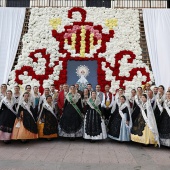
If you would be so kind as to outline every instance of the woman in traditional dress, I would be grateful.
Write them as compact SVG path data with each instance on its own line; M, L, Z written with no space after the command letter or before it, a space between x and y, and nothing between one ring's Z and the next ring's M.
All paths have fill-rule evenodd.
M51 95L50 95L46 97L46 102L43 103L43 107L41 111L39 116L38 123L39 138L45 138L49 140L51 140L51 138L55 138L57 137L58 127L57 116L55 110L55 108L52 97Z
M33 100L34 98L33 104L34 108L38 108L38 106L40 98L41 95L40 95L38 86L34 86L33 89Z
M83 91L83 93L81 97L82 99L83 113L85 115L87 111L88 105L87 106L87 101L89 97L89 93L87 88L86 87Z
M13 96L15 99L15 104L16 102L15 107L16 105L15 111L17 109L20 98L21 93L20 95L20 89L19 85L17 85L14 87L14 91Z
M134 89L131 90L131 95L129 99L130 110L131 112L132 114L132 112L136 106L135 98L136 94L136 90Z
M91 96L87 101L87 112L85 116L84 123L84 139L90 139L92 143L92 141L106 139L107 137L106 129L105 125L104 120L102 117L103 115L101 109L101 103L100 99L97 95L95 91L94 90L91 94Z
M25 92L29 93L29 101L30 101L33 106L34 104L34 97L33 96L32 89L31 85L26 85L25 88Z
M2 99L6 96L7 86L6 84L2 84L0 90L0 103Z
M142 103L142 99L141 101L143 93L142 87L138 87L137 89L137 93L135 97L135 104L138 105Z
M155 97L152 90L150 88L150 91L149 89L147 93L148 99L150 102L153 109L153 111L155 111L156 105Z
M36 115L35 113L29 97L29 93L27 92L25 92L19 102L17 110L17 118L15 122L12 134L12 139L16 140L19 139L23 142L25 142L29 139L37 139L38 137L38 132L37 128Z
M119 88L116 94L115 99L115 103L116 101L118 105L119 104L121 103L120 100L121 96L125 95L124 94L124 89L123 88Z
M142 98L143 92L142 87L138 87L137 90L137 94L135 96L134 103L135 107L133 108L133 112L137 106L138 104L138 106L142 104ZM134 121L135 117L132 117L136 115L135 114L131 114L132 119L132 123Z
M111 110L113 111L112 113L109 121L108 128L109 129L108 133L108 137L115 140L122 141L130 141L130 137L131 119L130 110L129 106L126 101L126 97L125 96L121 96L120 99L120 103L117 103L117 101L115 106L114 104L114 109Z
M160 85L158 88L158 93L155 98L156 102L156 107L154 111L155 118L157 123L158 130L159 130L160 120L160 116L163 111L163 104L165 100L165 91L164 93L165 89L164 86Z
M10 143L12 130L13 128L16 117L15 104L15 100L12 96L12 91L8 90L6 93L6 97L3 98L0 104L0 140L2 140L6 143Z
M39 104L41 96L39 92L39 87L38 86L34 86L33 88L33 92L30 94L32 94L33 104L33 108L37 116L38 119L38 117L39 111L38 113L39 109L38 111L39 107Z
M163 107L163 111L161 115L160 114L160 119L159 130L158 128L159 132L161 146L162 145L170 147L170 92L169 90L166 94L166 100L164 102Z
M81 100L81 97L79 93L76 93L76 90L74 85L73 85L71 86L70 87L70 92L66 95L66 99L64 105L63 113L60 119L59 135L63 137L68 137L71 139L69 140L74 140L76 136L77 137L82 137L83 135L83 112Z
M50 95L50 88L49 87L45 87L44 89L44 93L43 94L40 98L38 108L39 113L41 109L42 107L44 102L45 104L46 100L46 97Z
M143 94L141 99L142 103L138 105L137 105L132 114L133 118L132 123L133 124L131 130L131 140L135 142L141 143L146 145L149 144L159 145L159 136L158 132L155 118L152 107L150 101L147 101L147 95L145 94Z

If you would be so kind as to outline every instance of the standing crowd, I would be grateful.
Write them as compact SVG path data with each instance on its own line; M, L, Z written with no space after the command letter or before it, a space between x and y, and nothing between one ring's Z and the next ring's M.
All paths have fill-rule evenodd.
M44 88L44 93L41 95L37 86L31 87L30 85L26 85L24 92L21 93L20 86L16 85L13 90L8 90L6 84L1 84L0 99L0 139L6 143L10 143L13 140L20 140L24 143L31 139L45 138L45 139L50 140L59 136L69 138L70 140L74 140L78 137L82 137L92 142L105 139L108 137L112 139L124 142L127 141L132 141L144 144L146 145L151 144L158 146L162 145L170 147L170 89L165 91L164 86L152 87L147 83L144 88L140 87L131 91L131 96L126 98L123 88L119 88L115 96L110 91L110 86L105 84L105 91L101 93L101 89L100 85L96 85L95 90L92 89L92 85L88 84L86 88L82 91L79 90L79 85L77 84L69 86L66 84L60 86L58 91L53 84L50 87Z

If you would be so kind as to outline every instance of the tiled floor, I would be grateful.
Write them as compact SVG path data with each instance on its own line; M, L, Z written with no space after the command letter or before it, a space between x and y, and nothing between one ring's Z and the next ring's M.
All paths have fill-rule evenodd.
M154 146L150 146L146 147L132 142L128 143L121 143L111 140L107 139L106 141L99 141L95 143L91 143L82 139L79 139L75 141L70 141L67 139L60 139L62 138L51 141L41 140L35 141L31 141L25 144L15 141L10 144L4 144L0 141L0 170L170 170L170 148L163 147L159 148L154 148Z

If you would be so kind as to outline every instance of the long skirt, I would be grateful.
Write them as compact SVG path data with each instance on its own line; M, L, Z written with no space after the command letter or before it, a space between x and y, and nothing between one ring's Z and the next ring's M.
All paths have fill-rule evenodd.
M132 134L131 135L131 140L138 143L147 144L152 144L157 145L157 141L156 141L153 133L152 132L149 128L147 124L146 123L144 130L142 131L143 135L141 136L136 135Z
M0 116L0 140L11 140L11 136L15 120L16 117L13 112L8 109L3 109L5 110L1 111Z
M59 132L59 136L66 137L82 137L83 135L83 121L82 119L75 109L71 104L68 104L64 110L60 120L59 129L58 127Z
M11 140L11 133L7 132L4 132L0 130L0 140Z
M99 140L106 139L107 137L106 128L104 120L94 109L89 109L91 110L88 110L85 116L84 123L84 133L83 137L84 139Z
M113 121L113 125L111 121L109 124L110 124L110 128L113 128L119 132L114 132L117 134L119 134L119 137L113 136L112 134L108 134L108 137L115 140L122 141L130 141L130 128L126 123L127 118L127 114L126 113L122 116L124 116L122 120L121 119L121 123L119 127L118 128L114 128L115 125ZM111 130L110 131L111 133Z
M44 123L37 122L38 132L38 137L40 138L44 138L48 139L53 138L57 138L58 137L57 133L48 135L44 135L44 131L43 133L44 127Z
M24 121L16 119L15 122L12 134L11 139L16 140L20 140L18 139L23 140L32 139L36 139L38 138L38 134L33 133L29 131L24 127L23 122Z
M162 114L161 113L160 121L159 130L160 144L166 146L170 147L170 117L165 109L164 110Z

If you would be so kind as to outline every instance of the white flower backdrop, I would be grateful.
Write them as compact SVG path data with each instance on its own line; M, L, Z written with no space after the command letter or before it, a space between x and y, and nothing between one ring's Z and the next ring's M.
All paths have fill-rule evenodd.
M110 82L112 92L114 93L121 86L123 86L128 94L132 89L142 85L149 81L150 84L153 80L153 75L146 64L142 62L140 42L139 19L139 10L123 9L93 8L87 8L81 9L82 13L76 10L72 12L72 19L68 13L72 8L32 8L29 23L28 33L25 34L22 41L23 43L22 55L19 56L18 63L12 71L9 78L9 85L11 88L17 83L21 84L24 86L28 84L33 86L36 85L44 87L54 83L65 82L60 80L60 72L64 69L63 64L64 60L60 58L67 58L71 57L73 59L79 58L85 59L97 57L97 59L101 59L101 70L105 72L105 80ZM119 69L119 77L126 77L122 85L121 81L114 75L114 68L116 68L116 55L120 52L125 52L118 62L120 64ZM32 67L33 70L36 76L29 74L29 70L24 70L17 78L16 71L21 70L23 66ZM61 50L61 42L56 38L52 32L52 30L57 32L60 37L65 39L63 47L64 47L63 53ZM86 45L86 36L87 30L91 30L89 46L89 52L85 51ZM39 52L33 53L36 60L30 57L30 53L34 52L45 48L45 55L49 55L49 61L47 65L47 57L43 57L43 53ZM78 51L76 45L77 41L76 36L78 37L77 30L81 30L80 45L80 51ZM139 68L136 72L132 79L128 79L131 75L130 71L135 68ZM98 26L99 25L103 28L101 32L95 30L94 26ZM101 48L103 40L105 41L106 49L104 50L99 50ZM47 75L43 79L42 83L35 77ZM130 52L134 54L135 57L130 62L128 61L131 57ZM48 67L52 69L49 75L46 71L47 66ZM66 32L65 26L73 26ZM67 41L71 35L71 46ZM97 42L95 45L93 37L97 37ZM88 23L93 23L93 26L89 26ZM85 19L84 23L82 20L82 15ZM76 25L75 21L82 24ZM144 69L145 73L140 70L140 68ZM108 36L106 41L104 35ZM129 53L125 54L127 50ZM110 32L114 30L114 33Z

